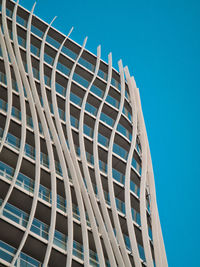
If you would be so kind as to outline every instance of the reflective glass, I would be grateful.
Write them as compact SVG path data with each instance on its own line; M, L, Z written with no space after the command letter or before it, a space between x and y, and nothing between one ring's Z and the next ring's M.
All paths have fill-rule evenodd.
M31 52L35 55L39 57L40 53L40 49L32 44L31 45Z
M114 143L113 148L113 152L117 154L126 160L128 155L128 152L120 146L119 145Z
M114 124L114 120L110 117L109 116L102 112L100 116L100 120L101 120L107 124L111 126L115 125Z
M86 110L90 113L96 116L97 112L97 108L87 102L85 106L85 110Z
M106 99L106 101L112 105L113 106L117 108L119 107L119 101L109 95L108 95Z
M51 65L53 64L54 59L50 56L48 54L44 53L44 61Z
M99 133L98 136L98 142L103 145L103 146L108 147L108 142L109 144L108 138L107 138Z
M91 91L92 92L96 95L102 98L104 93L101 89L94 85L92 85L90 89Z
M70 101L71 101L76 104L80 106L82 102L82 99L73 93L71 91L70 96Z
M63 45L62 51L63 53L75 60L77 56L77 54L76 54L68 48L64 46Z
M64 96L65 90L65 88L63 86L56 82L56 87L55 85L56 89L56 93L57 92L62 95Z
M92 71L94 71L95 68L93 64L90 63L81 57L80 58L78 62L82 65L88 69Z
M19 45L23 46L22 47L26 48L26 43L25 39L18 35L18 41Z
M84 123L83 129L85 134L90 137L93 137L93 129L88 126L85 124Z
M78 83L86 88L88 87L89 83L88 81L76 73L74 73L73 78L74 81L78 82Z
M32 32L38 36L42 38L44 33L36 27L32 25L31 26L31 32Z
M63 63L58 62L57 65L57 69L63 73L64 74L68 76L70 72L69 68L62 64Z
M46 41L52 45L53 46L57 48L61 47L60 46L60 43L48 35L47 34Z
M25 27L27 26L27 21L26 20L22 18L17 15L16 20L19 24Z

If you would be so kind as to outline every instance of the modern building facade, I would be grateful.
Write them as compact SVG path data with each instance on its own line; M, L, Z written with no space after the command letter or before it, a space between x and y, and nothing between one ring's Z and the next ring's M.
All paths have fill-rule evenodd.
M153 173L150 153L140 101L139 93L134 80L130 75L128 69L119 60L119 72L112 67L112 55L108 54L108 64L101 60L101 49L97 47L97 56L85 50L86 38L81 46L69 38L70 33L65 36L33 14L34 6L31 13L13 1L1 0L0 55L0 206L0 266L88 266L121 266L129 267L134 266L163 267L167 266L167 262L157 208Z

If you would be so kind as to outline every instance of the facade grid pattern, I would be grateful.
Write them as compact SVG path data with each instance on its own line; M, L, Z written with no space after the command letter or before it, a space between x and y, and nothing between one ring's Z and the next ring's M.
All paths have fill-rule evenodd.
M101 59L101 47L97 47L97 55L94 55L85 49L87 37L81 46L69 38L72 30L65 36L52 27L52 23L48 24L33 14L35 5L31 11L26 10L16 2L11 0L0 0L0 9L0 152L0 266L60 266L129 267L133 266L168 267L157 207L153 170L146 131L142 112L139 93L134 78L130 76L128 68L123 66L122 61L118 62L119 72L112 67L112 54L108 54L108 64Z

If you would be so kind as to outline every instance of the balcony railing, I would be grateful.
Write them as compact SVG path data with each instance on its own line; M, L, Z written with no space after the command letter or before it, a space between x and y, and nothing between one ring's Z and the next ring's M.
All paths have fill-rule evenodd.
M8 203L7 203L3 210L3 216L12 221L23 227L26 227L28 222L29 216L23 211ZM49 226L46 224L35 218L34 217L30 231L35 234L48 241L49 237ZM65 252L67 249L67 236L60 232L56 230L55 229L54 239L53 241L54 245L64 250ZM82 260L84 260L83 246L78 242L77 241L73 241L73 255L77 257ZM97 254L91 250L89 251L90 259L90 265L96 267L100 267ZM110 266L109 262L107 260L105 265ZM2 201L1 199L0 204Z
M119 156L123 156L124 154L124 158L126 161L127 153L123 148L116 144L114 144L114 152L116 152ZM99 133L98 136L98 142L103 145L103 146L108 147L109 140L104 136ZM125 177L120 173L116 170L113 173L113 178L120 182L120 183L124 184L124 179ZM14 107L12 107L12 116L20 120L21 120L21 112L17 109ZM93 135L93 129L90 127L84 124L84 133L90 137L94 136ZM141 176L141 167L135 159L133 157L132 161L132 165L139 173ZM130 185L131 190L139 196L139 194L138 187L131 180ZM78 128L79 123L77 119L71 115L70 118L71 124L76 128ZM4 100L0 99L0 109L6 112L7 110L7 104ZM25 148L26 154L31 154L33 159L35 158L34 153L36 153L32 150L28 144ZM48 158L44 155L42 156L41 157L41 162L43 162L43 165L48 168ZM33 122L31 117L27 115L27 125L33 129ZM62 171L59 163L55 162L57 172L61 175ZM104 163L100 161L100 167L102 170L107 172L107 167ZM59 109L59 114L61 119L65 119L63 110ZM93 159L91 155L87 154L87 157L89 161L93 164ZM42 127L40 121L39 123L39 127L41 134L42 132ZM51 111L53 111L53 108L51 102L50 105ZM120 174L118 175L117 176L117 171Z
M24 189L28 192L33 193L35 184L33 180L21 173L19 173L15 184ZM13 179L14 169L6 164L0 161L0 175L10 181L14 180ZM51 204L52 202L52 196L51 191L47 188L40 184L39 187L39 193L38 197L43 200ZM67 204L65 199L61 196L57 194L57 208L62 211L66 213L67 211ZM78 220L80 221L80 215L78 206L74 204L72 204L73 213L73 217ZM87 225L90 226L90 223L86 212L86 215Z
M20 139L13 135L9 133L8 132L6 139L6 143L15 149L19 151L20 145ZM34 160L35 160L35 149L31 146L29 144L25 144L24 154L30 158ZM49 168L49 160L48 155L47 155L42 152L40 154L40 162L44 167ZM122 174L118 171L114 169L113 174L114 172L113 178L123 184L124 184L124 175ZM139 189L133 181L130 182L130 190L139 196L140 191L139 190ZM99 164L100 170L101 170L105 173L107 173L107 164L99 159ZM55 161L56 173L61 176L62 176L62 170L59 162ZM89 163L93 164L94 166L94 162L93 155L88 152L86 152L86 157ZM76 151L78 156L80 156L80 148L76 146L75 145ZM0 140L3 134L3 130L4 129L0 128Z
M8 263L12 263L11 262L17 251L18 250L2 241L0 241L0 259L1 259ZM33 258L26 254L22 252L21 252L15 263L15 266L32 267L42 267L42 263Z

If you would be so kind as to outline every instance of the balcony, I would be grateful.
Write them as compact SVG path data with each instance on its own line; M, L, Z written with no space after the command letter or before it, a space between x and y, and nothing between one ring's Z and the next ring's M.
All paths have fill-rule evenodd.
M23 211L8 203L7 203L3 211L3 217L1 218L7 218L9 222L13 222L16 224L20 225L25 230L26 227L28 222L29 216ZM42 239L44 239L48 241L49 237L49 226L42 222L37 219L34 218L33 223L32 221L31 231L34 235L32 236L38 236ZM63 250L66 254L67 246L67 236L60 232L56 230L55 231L53 243L55 246L55 248L58 247ZM79 243L74 240L73 243L73 255L78 258L82 260L84 260L83 246ZM90 266L96 267L100 267L98 261L98 257L96 253L91 250L89 251L90 257ZM109 262L107 260L106 265L106 266L110 266ZM1 204L2 199L0 203Z
M9 262L10 264L12 260L17 251L15 248L9 245L2 241L0 241L0 261L6 265L9 266ZM22 252L19 255L15 264L15 266L38 267L42 267L42 263L33 258Z

